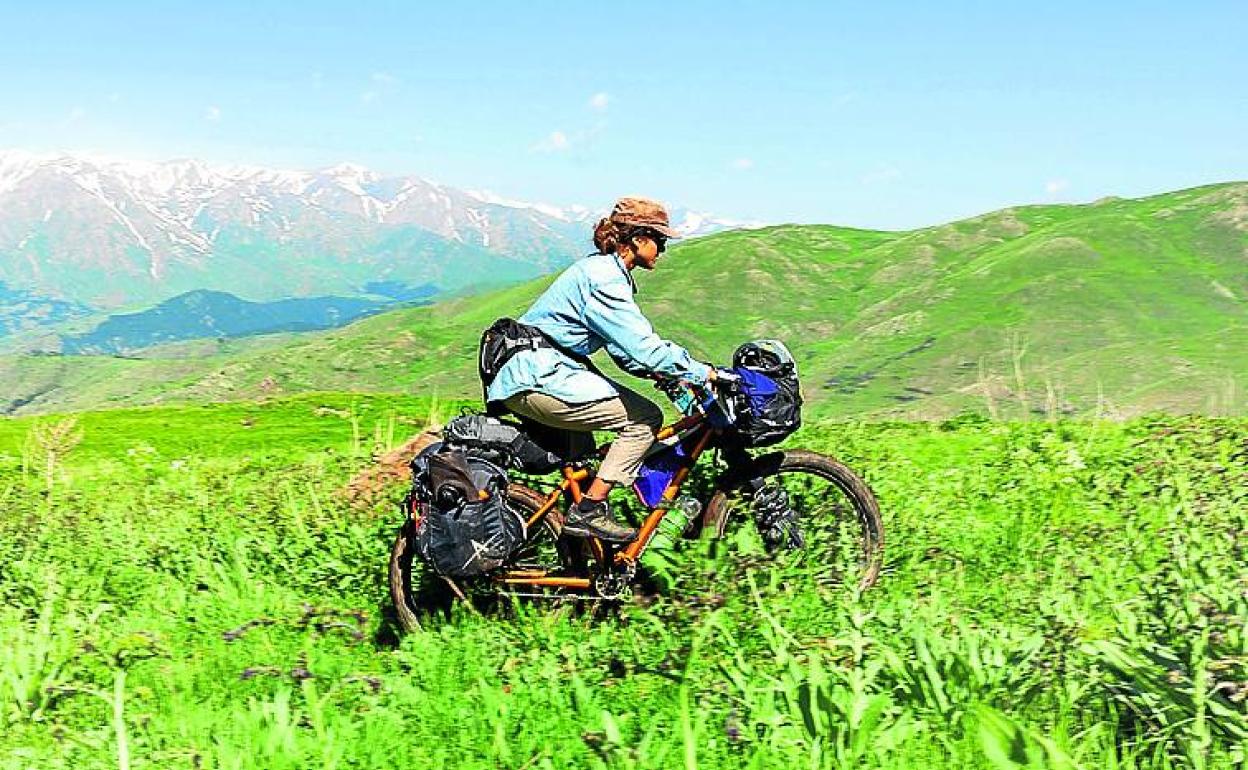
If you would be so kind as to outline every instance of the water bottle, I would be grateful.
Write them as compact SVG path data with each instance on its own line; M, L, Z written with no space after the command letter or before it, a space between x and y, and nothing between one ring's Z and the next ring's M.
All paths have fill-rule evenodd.
M666 505L666 510L642 557L642 563L652 578L665 588L669 588L675 584L678 570L674 545L681 538L689 523L701 512L702 504L696 499L687 495L682 495L670 503L660 502L660 506Z
M647 548L647 552L653 550L657 551L670 550L676 541L680 539L691 521L695 519L701 512L702 504L695 498L689 495L681 495L667 505L666 513L658 525L654 534Z

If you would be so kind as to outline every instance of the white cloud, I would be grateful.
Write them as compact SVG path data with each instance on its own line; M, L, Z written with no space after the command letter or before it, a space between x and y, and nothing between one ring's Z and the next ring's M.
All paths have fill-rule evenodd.
M589 99L589 106L594 110L600 112L606 112L608 108L610 100L610 96L605 92L597 92Z
M548 153L559 152L567 150L571 145L571 141L566 133L561 130L555 130L532 147L534 152Z
M397 90L402 82L398 77L390 73L382 71L370 73L368 84L360 94L359 99L362 104L371 104L379 101L384 96L391 94Z
M729 165L733 170L744 171L754 168L754 162L751 158L741 157L731 161Z
M875 185L886 184L896 180L902 177L902 171L894 166L885 164L877 167L861 177L861 182L866 185Z
M221 109L215 105L210 105L206 110L204 115L205 119L211 122L219 122L222 115Z
M1050 196L1054 196L1064 191L1069 185L1068 181L1064 179L1053 179L1045 183L1045 192Z

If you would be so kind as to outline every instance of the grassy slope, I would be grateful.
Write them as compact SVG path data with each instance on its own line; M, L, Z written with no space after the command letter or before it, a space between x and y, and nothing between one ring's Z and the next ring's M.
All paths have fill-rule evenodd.
M1052 413L1130 414L1153 409L1240 415L1248 404L1241 392L1248 373L1248 279L1248 185L1229 183L1140 199L1015 208L939 227L898 234L822 226L785 226L709 237L678 247L655 274L639 276L641 303L663 334L721 362L744 339L768 335L785 339L802 363L808 398L826 413L932 417L972 409L1012 416ZM46 362L0 358L0 381L19 382L5 390L10 399L53 377L26 374L26 368L55 369L65 386L33 401L28 409L74 408L113 402L254 397L268 390L353 389L473 395L475 347L478 331L497 316L521 311L550 279L494 293L367 319L340 330L189 363Z
M1246 422L1171 418L1110 423L811 424L794 441L836 454L867 477L880 496L889 540L882 584L861 598L799 582L772 586L758 556L699 556L684 577L685 598L664 597L599 620L566 610L524 608L511 617L469 615L396 642L386 621L386 548L397 523L393 487L374 507L352 508L335 493L370 455L424 420L425 405L408 398L320 394L264 403L119 410L78 416L84 439L49 463L35 436L51 420L0 419L0 727L0 767L118 767L117 706L133 766L221 768L562 767L635 768L707 767L1002 768L1030 754L1032 766L1133 767L1235 767L1236 730L1248 730L1244 709L1221 684L1245 680L1242 551L1232 535L1245 529Z

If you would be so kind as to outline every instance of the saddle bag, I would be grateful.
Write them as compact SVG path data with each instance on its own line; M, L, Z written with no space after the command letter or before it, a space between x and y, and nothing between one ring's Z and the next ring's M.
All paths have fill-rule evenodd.
M524 543L527 533L524 519L507 505L508 477L501 468L485 459L443 443L435 443L421 452L412 462L413 485L406 503L416 521L415 545L418 555L437 572L450 577L468 577L485 574L501 566Z

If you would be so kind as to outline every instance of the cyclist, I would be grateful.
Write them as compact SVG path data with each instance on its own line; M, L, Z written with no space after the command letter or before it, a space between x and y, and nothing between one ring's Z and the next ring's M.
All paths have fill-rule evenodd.
M582 500L569 512L563 530L566 534L623 543L636 539L637 531L613 519L606 499L614 485L632 483L662 421L662 412L653 402L599 373L584 357L604 347L619 367L636 376L704 384L716 376L713 367L694 359L685 348L659 337L634 300L636 286L630 272L637 268L654 270L669 238L680 237L670 226L668 213L659 202L641 198L622 198L594 228L593 239L597 252L578 261L563 272L518 321L541 331L552 344L519 351L504 365L486 390L487 402L501 402L511 412L546 426L571 432L572 458L593 449L592 430L604 430L618 433Z

